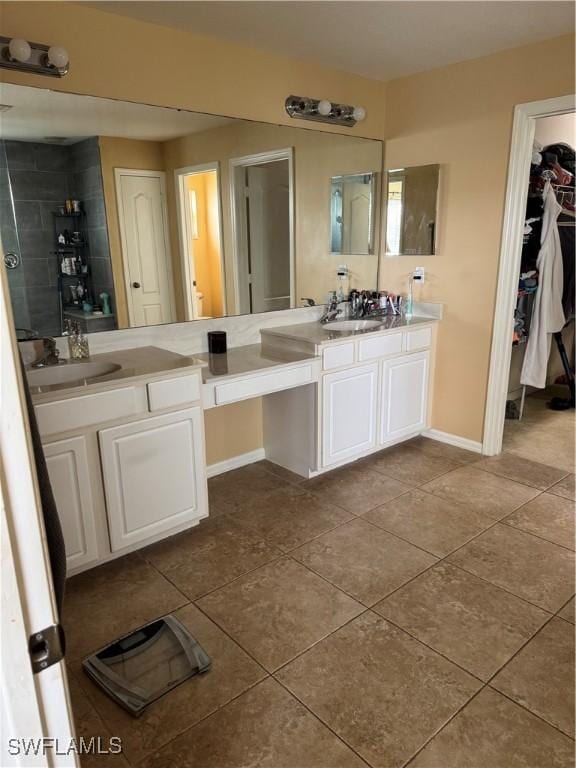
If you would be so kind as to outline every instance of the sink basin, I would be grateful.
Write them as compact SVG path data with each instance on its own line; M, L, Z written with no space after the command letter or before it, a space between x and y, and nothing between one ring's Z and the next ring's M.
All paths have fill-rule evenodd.
M374 320L344 320L342 321L337 321L331 322L325 325L326 330L333 331L356 331L374 329L382 325L380 321Z
M120 365L114 363L86 361L88 362L63 363L58 365L28 370L27 375L28 381L31 386L43 386L70 383L79 383L85 380L108 374L120 369Z

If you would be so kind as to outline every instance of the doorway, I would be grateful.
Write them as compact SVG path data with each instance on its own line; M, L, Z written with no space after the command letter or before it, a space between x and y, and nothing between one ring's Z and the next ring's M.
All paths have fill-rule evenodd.
M574 354L574 310L565 303L566 295L574 292L568 285L565 296L561 284L574 278L574 248L560 242L574 229L574 175L564 171L552 157L551 148L560 142L573 148L576 143L574 109L574 96L517 106L515 113L492 349L483 452L491 456L506 451L523 459L573 471L574 457L574 409L571 403L570 382L573 378ZM544 295L546 268L539 258L545 247L546 231L555 235L559 244L556 259L560 290L547 291L562 318L555 320L558 329L542 325L541 299ZM543 353L535 357L534 351L539 327L550 329L548 335L544 334ZM567 358L563 363L558 352L563 344ZM550 212L550 228L545 223L544 210ZM545 203L549 188L549 207ZM527 363L530 344L533 349ZM546 339L551 347L548 356Z
M117 168L115 174L118 214L129 322L131 327L174 322L175 318L171 265L171 255L167 224L167 215L164 172Z
M226 316L225 278L222 243L222 224L220 194L219 163L214 163L185 167L175 170L175 178L184 290L184 305L187 320Z
M295 275L293 235L293 171L292 148L238 158L230 161L232 219L234 253L236 310L239 314L264 312L293 308L295 304Z

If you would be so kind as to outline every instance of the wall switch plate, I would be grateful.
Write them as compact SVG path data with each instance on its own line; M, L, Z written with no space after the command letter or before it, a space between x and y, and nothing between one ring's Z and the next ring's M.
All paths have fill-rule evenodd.
M413 272L413 281L415 282L424 283L425 281L425 268L423 267L417 267Z

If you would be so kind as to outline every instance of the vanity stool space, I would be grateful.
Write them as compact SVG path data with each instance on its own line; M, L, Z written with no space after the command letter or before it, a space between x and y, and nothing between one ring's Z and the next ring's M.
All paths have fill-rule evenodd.
M189 527L208 515L203 416L201 404L202 364L197 361L154 348L98 356L121 360L123 367L119 372L79 385L32 388L35 409L51 482L64 534L69 575L131 551ZM131 357L138 357L138 366L131 365Z

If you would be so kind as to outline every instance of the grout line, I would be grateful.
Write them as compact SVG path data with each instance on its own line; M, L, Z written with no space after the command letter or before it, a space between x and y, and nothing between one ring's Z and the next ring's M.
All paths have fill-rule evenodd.
M534 532L521 527L507 522L507 517L498 522L500 522L510 528L524 532L529 534L540 540L558 547L572 553L576 553L576 550L567 546L551 540L544 537ZM515 514L516 511L510 514Z

